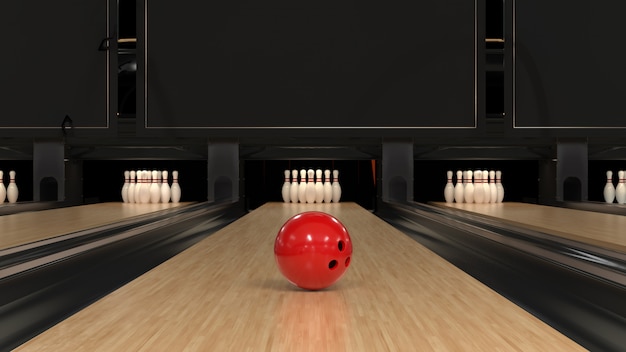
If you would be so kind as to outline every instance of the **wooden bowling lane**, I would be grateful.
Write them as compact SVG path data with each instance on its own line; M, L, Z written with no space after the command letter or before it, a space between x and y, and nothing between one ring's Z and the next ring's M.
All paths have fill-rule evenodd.
M268 203L252 212L22 345L16 351L379 351L481 350L570 351L583 350L580 346L364 209L353 203L327 204L298 204ZM282 225L290 216L308 210L321 210L336 216L348 229L355 247L349 270L337 284L323 291L309 292L294 287L282 277L275 264L273 253L274 238Z
M37 241L113 223L136 216L144 215L153 212L183 205L183 203L151 204L132 204L117 202L112 202L62 208L0 216L0 250Z
M533 204L512 202L494 204L456 203L433 203L434 205L458 209L483 215L518 226L580 242L620 252L626 253L626 237L622 229L626 229L626 216L547 206Z

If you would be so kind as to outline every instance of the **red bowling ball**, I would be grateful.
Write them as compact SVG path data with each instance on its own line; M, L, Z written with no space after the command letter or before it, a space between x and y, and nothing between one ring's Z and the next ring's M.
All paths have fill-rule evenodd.
M312 211L295 215L286 222L279 231L275 241L274 250L276 262L281 273L292 283L301 288L309 290L319 290L331 286L341 278L349 266L353 249L351 240L348 232L343 224L333 216L322 212Z

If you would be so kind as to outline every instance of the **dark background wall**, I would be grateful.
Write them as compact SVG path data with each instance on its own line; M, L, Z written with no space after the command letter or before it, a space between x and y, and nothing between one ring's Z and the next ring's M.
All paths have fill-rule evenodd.
M32 200L32 163L28 152L36 138L52 136L64 139L68 160L85 162L81 181L87 201L118 200L123 170L138 167L180 169L182 186L188 183L192 192L183 192L183 201L206 199L206 162L200 161L210 138L232 138L244 149L250 145L323 146L330 145L379 147L386 138L404 137L418 147L445 150L445 146L525 146L550 150L564 137L576 137L589 143L589 200L600 200L606 169L618 170L626 156L618 147L624 145L623 112L624 50L619 44L624 29L618 14L624 12L625 2L603 0L596 2L538 1L452 0L430 4L400 0L384 3L339 1L298 4L276 0L253 3L243 1L215 4L187 0L170 5L151 3L143 14L144 1L108 1L114 19L119 12L119 25L106 30L106 0L89 7L73 6L73 1L2 5L2 12L14 14L4 29L12 32L12 54L0 59L9 69L3 78L5 112L0 117L0 128L0 155L7 184L9 168L17 168L22 200ZM316 167L309 160L340 165L345 200L354 200L370 209L380 184L369 173L371 160L381 163L379 152L355 159L348 156L299 158L277 154L266 159L242 159L243 195L251 206L279 198L284 168ZM530 158L513 153L505 158L431 153L426 161L416 154L414 197L418 201L441 200L446 169L502 168L508 200L536 200L539 165L554 158L549 151ZM135 153L132 148L175 145L182 142L202 150L190 160L185 154ZM112 51L99 51L101 40L118 30L119 39L138 38L138 45L131 41L110 42ZM77 129L62 135L60 121L69 111ZM117 98L104 107L106 87L106 68L111 72L110 90ZM591 150L614 147L618 150L597 160ZM50 14L26 16L30 8L45 9ZM148 43L148 68L142 68L144 43ZM143 31L144 14L149 18L148 38ZM119 116L106 121L106 107ZM86 147L104 152L85 152ZM307 129L311 124L325 129ZM142 87L147 76L150 87ZM141 110L147 101L148 114ZM453 128L413 128L445 126ZM565 7L570 15L561 15Z

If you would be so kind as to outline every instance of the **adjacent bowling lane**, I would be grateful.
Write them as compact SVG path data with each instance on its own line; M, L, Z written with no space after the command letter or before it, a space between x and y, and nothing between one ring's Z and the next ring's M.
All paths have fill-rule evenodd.
M620 230L626 228L626 217L619 215L594 212L541 205L515 202L508 202L496 204L450 203L435 202L434 205L458 209L491 217L504 222L576 241L621 252L626 252L626 238Z
M188 203L129 204L116 202L110 202L62 208L0 216L0 250L37 241L113 223L123 220L157 211L188 204Z
M580 346L361 207L352 203L326 204L301 204L267 203L166 262L22 345L16 351L56 351L60 350L95 351L127 350L164 351L180 350L201 351L376 351L455 350L583 350ZM275 238L282 225L293 215L309 210L324 211L338 218L349 231L354 249L349 269L337 283L325 290L308 291L295 287L282 276L276 265L273 250Z

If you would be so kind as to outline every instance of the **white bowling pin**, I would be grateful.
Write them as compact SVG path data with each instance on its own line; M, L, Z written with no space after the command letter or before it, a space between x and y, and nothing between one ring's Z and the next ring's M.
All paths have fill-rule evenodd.
M464 188L464 199L466 203L473 203L474 201L474 186L472 182L472 177L473 175L471 170L467 170L465 181L466 179L466 184Z
M305 195L306 199L306 203L314 203L316 198L315 182L314 177L315 175L315 171L313 169L309 169L307 173L308 179L306 186L306 193Z
M316 195L315 200L316 203L322 203L324 199L324 188L322 180L322 170L318 168L315 172L316 179L315 184L315 191Z
M623 170L619 170L618 173L619 180L616 188L615 195L617 203L621 204L625 204L626 202L626 185L624 182L624 174L625 174Z
M130 183L129 179L130 177L130 172L128 171L124 171L124 182L123 186L121 190L121 194L123 202L126 203L128 202L128 191Z
M151 176L152 182L149 189L150 198L149 201L151 203L159 203L160 201L161 195L160 176L158 172L159 171L154 170L151 172Z
M178 179L179 175L179 171L173 170L172 175L173 179L171 187L171 199L173 203L179 203L179 202L181 198L181 190Z
M482 183L484 191L483 194L484 194L484 198L483 203L489 203L491 202L490 198L491 193L490 188L488 181L488 170L483 170L482 175Z
M15 171L11 170L9 173L10 177L10 181L8 186L7 189L7 199L9 203L16 203L18 198L19 192L18 188L15 181L16 173Z
M298 187L298 201L301 203L306 203L306 191L307 185L306 178L307 172L305 169L301 169L300 172L300 181Z
M142 186L140 192L140 203L145 204L149 203L150 201L150 197L151 191L150 193L151 183L151 175L149 171L143 169L142 174Z
M293 171L292 169L292 177L290 189L290 201L293 203L298 203L298 191L299 187L298 180L298 171L294 169Z
M501 178L502 172L498 170L497 172L496 170L496 182L497 194L496 203L501 203L503 202L504 194L504 190L503 185L501 182Z
M332 201L332 188L331 175L331 171L327 169L327 170L324 171L324 177L325 181L324 186L324 202L329 203Z
M4 203L6 198L6 188L4 184L3 173L2 169L1 171L0 169L0 204Z
M495 182L495 172L496 171L493 170L489 171L489 179L490 199L490 203L495 203L497 200L497 188Z
M612 182L613 172L609 170L606 173L607 180L603 191L603 194L605 202L610 204L614 202L616 194L616 190L615 187Z
M342 192L341 186L339 182L339 171L337 170L333 170L333 182L331 186L332 188L332 202L338 203L340 200Z
M464 201L463 192L464 194L464 186L463 181L464 183L463 176L464 172L459 170L456 174L457 180L456 184L454 188L454 198L457 203L463 203Z
M152 173L148 170L144 170L144 186L142 187L146 188L147 192L147 199L145 199L144 203L150 203L150 191L152 183L153 183L152 178Z
M446 203L452 203L454 199L454 186L452 181L453 173L452 171L447 171L446 176L447 174L447 182L444 188L444 198Z
M474 179L474 185L473 183L474 189L473 195L474 197L474 202L479 204L484 202L484 188L482 184L482 172L481 170L477 170L473 173Z
M162 182L160 192L161 190L161 202L164 203L169 203L171 196L171 190L170 186L168 182L168 171L164 170L163 172L162 170Z
M129 187L127 192L128 202L131 203L136 203L135 198L136 178L136 171L132 170L130 173Z
M286 203L290 203L290 192L291 184L289 178L290 174L290 170L284 170L284 181L281 192L283 201Z

